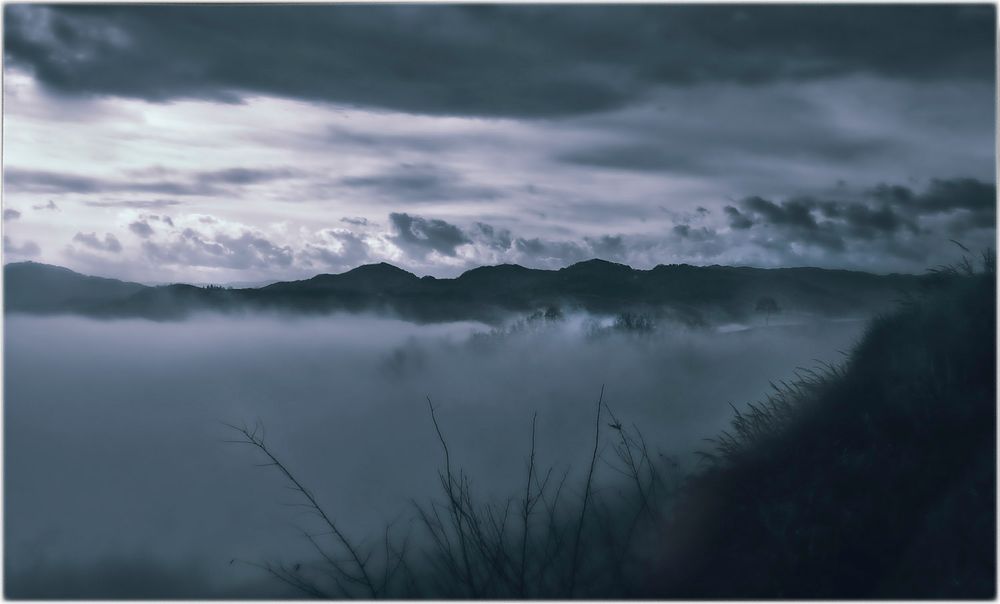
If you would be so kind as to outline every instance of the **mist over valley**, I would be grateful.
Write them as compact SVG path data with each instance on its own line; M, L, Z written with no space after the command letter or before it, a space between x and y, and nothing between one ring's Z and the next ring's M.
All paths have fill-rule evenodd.
M58 594L53 581L80 595L257 594L288 595L277 585L261 590L259 570L229 560L309 559L311 549L296 527L312 523L283 484L248 448L222 442L234 436L221 422L262 424L269 442L359 540L380 533L385 522L412 516L412 502L435 498L441 455L424 397L433 399L455 456L489 498L500 501L521 481L533 414L538 413L538 459L579 477L592 438L593 406L603 384L613 412L646 432L657 451L694 465L694 452L730 420L732 403L762 396L773 379L791 378L803 358L837 362L862 333L863 321L764 322L763 316L736 331L699 329L672 322L639 333L616 328L615 317L583 315L513 320L503 327L468 322L421 325L372 315L195 317L171 322L6 315L6 511L19 522L7 526L9 594ZM166 577L145 585L108 573L123 559L132 560L132 574Z

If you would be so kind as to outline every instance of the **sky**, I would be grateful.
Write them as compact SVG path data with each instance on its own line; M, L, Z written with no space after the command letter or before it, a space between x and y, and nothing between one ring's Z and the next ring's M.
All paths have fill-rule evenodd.
M301 278L383 260L421 275L449 277L479 265L506 263L553 269L595 257L644 268L673 263L844 268L877 272L919 272L957 257L955 240L975 251L994 245L996 234L995 135L995 7L991 5L103 5L8 5L4 7L3 262L31 260L65 266L81 272L145 282L252 283Z

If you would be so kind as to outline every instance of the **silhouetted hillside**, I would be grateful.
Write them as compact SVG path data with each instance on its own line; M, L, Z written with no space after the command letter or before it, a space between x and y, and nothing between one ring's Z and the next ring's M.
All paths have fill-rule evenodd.
M18 263L5 266L7 312L44 313L73 313L104 317L181 318L193 312L207 310L226 312L253 310L320 313L338 311L387 313L418 321L479 320L493 322L511 315L549 307L603 313L637 310L654 314L666 311L695 325L712 319L739 320L753 314L756 300L763 296L774 298L785 312L854 317L882 309L919 284L921 277L906 275L876 275L858 272L809 268L761 269L741 267L670 265L643 271L601 260L589 260L558 270L528 269L514 264L475 268L454 279L421 278L388 264L365 265L339 275L323 274L306 280L276 283L260 288L233 289L176 285L153 287L80 275L66 269L34 263Z
M139 293L148 288L140 284L83 275L61 267L31 262L23 262L4 265L5 295L5 308L9 311L19 311L41 313L75 312L82 313L93 312L103 306Z
M739 413L730 432L720 437L713 467L691 481L665 534L671 535L654 570L650 595L675 598L994 598L996 577L995 272L974 275L940 274L931 284L937 291L908 301L899 311L876 319L844 368L805 375L800 383L780 386L772 397Z

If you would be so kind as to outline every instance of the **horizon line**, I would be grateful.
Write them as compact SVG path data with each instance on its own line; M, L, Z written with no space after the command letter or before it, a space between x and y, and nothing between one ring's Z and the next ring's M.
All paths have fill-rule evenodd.
M487 268L514 267L532 271L547 272L559 272L579 265L591 263L602 263L624 267L632 271L649 272L662 267L686 267L706 269L717 268L745 269L767 271L812 269L822 271L859 273L880 276L907 275L919 276L924 273L888 272L877 272L845 268L831 268L808 265L765 267L746 265L711 264L701 265L686 263L661 263L647 269L637 268L625 263L595 257L568 264L559 268L534 268L514 263L485 264L469 268L454 277L436 277L432 275L420 275L386 261L373 262L359 265L339 273L321 272L299 279L282 279L255 281L255 286L234 287L234 289L255 289L278 283L292 283L306 281L325 276L341 276L368 267L386 266L417 278L444 281L456 280L473 271ZM30 260L20 260L2 263L5 270L8 266L30 264L55 268L68 271L81 276L105 279L154 287L176 285L188 285L197 287L218 286L231 286L241 281L231 281L227 283L209 282L164 281L160 282L143 282L95 274L84 273L65 266Z

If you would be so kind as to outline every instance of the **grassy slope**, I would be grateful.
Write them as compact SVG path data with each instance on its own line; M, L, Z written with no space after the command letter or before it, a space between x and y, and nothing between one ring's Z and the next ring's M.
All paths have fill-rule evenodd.
M671 535L647 587L650 595L662 597L765 598L923 598L993 598L995 593L996 477L995 274L943 276L937 290L874 322L842 371L824 375L798 388L779 390L771 406L759 406L738 418L732 436L721 439L720 460L690 483L666 534Z

